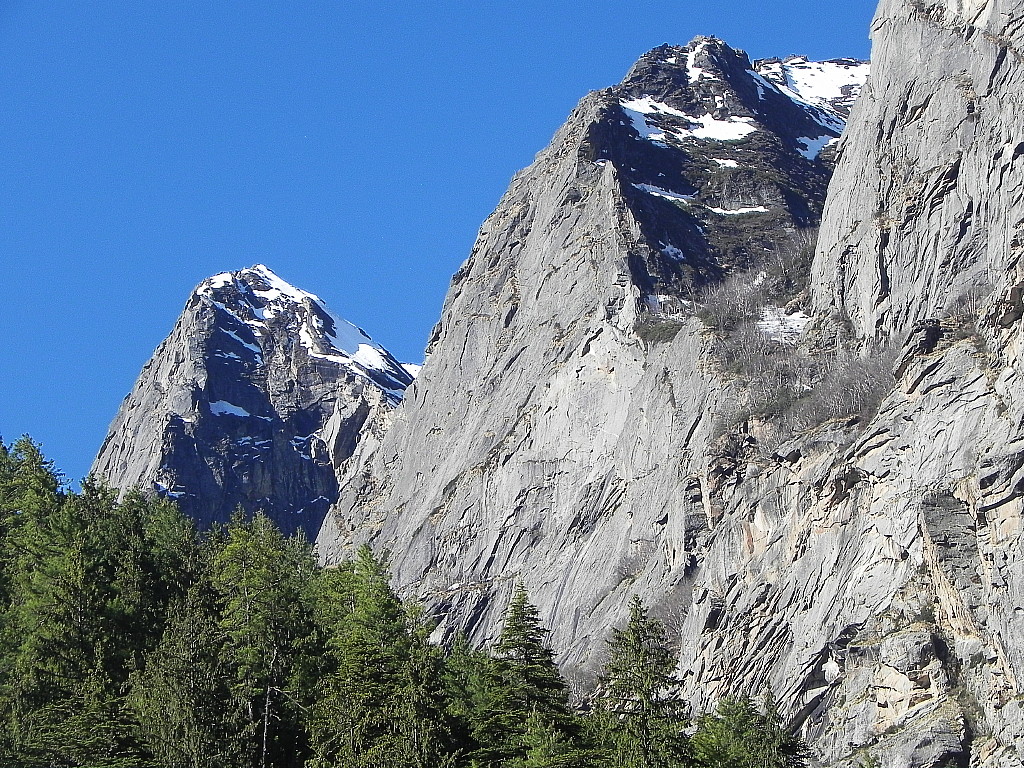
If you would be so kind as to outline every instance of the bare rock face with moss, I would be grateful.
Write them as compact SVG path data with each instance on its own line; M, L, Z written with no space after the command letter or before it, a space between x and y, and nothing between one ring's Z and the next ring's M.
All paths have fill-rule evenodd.
M600 661L601 642L637 593L668 623L678 643L682 687L700 708L729 693L772 690L823 766L1021 765L1024 725L1019 680L1024 671L1024 572L1020 542L1024 466L1024 404L1021 397L1022 221L1021 3L884 1L873 26L873 72L838 154L809 287L792 277L802 229L815 223L830 170L816 150L839 132L792 100L818 128L789 116L777 125L761 105L787 96L769 72L752 74L742 55L709 38L647 54L620 87L588 96L531 168L517 176L453 283L423 371L378 447L357 451L339 469L341 496L318 538L323 557L336 558L360 541L391 549L398 583L442 618L439 636L464 628L479 641L491 638L513 582L523 580L548 624L564 670L585 677ZM701 290L726 276L725 289Z
M203 526L228 520L237 507L247 513L264 512L286 532L302 531L313 538L338 490L334 467L350 455L358 443L383 431L389 414L413 378L390 354L349 323L332 315L317 297L288 284L263 265L215 276L197 286L171 334L157 349L119 410L93 466L92 473L123 490L136 487L175 499L183 510Z

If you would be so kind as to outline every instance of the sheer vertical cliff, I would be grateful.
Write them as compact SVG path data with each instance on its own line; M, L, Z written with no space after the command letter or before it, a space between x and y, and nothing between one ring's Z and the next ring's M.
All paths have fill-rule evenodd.
M763 105L787 94L714 41L656 50L643 59L620 87L588 96L533 166L515 179L452 285L425 367L379 447L355 453L339 470L341 495L318 540L328 560L363 540L393 551L397 582L442 617L441 634L463 627L480 641L492 636L511 583L521 579L540 606L566 670L587 674L600 662L601 638L638 593L668 622L679 645L681 686L698 706L727 693L772 690L810 741L819 764L853 766L1019 765L1024 718L1019 687L1024 642L1024 565L1019 561L1024 462L1019 368L1022 318L1020 144L1023 9L1017 3L885 0L874 23L873 75L839 151L808 293L768 312L757 327L781 359L805 360L818 371L807 392L755 412L748 409L752 381L722 365L721 338L700 319L711 300L700 285L752 267L747 282L762 280L764 259L815 221L828 168L818 153L841 126L791 100L815 125L790 114L779 124ZM780 417L813 400L815 388L835 400L826 417L782 431ZM852 403L859 376L883 382L881 403ZM807 328L798 346L772 333L787 324Z

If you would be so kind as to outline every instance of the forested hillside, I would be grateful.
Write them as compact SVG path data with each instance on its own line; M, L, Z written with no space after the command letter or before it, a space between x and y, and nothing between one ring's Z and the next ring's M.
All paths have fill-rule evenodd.
M0 448L0 762L3 766L176 767L506 766L527 767L800 766L806 750L786 730L770 698L720 701L717 712L695 716L675 694L675 656L662 625L634 598L628 625L612 633L601 678L591 690L570 690L555 666L540 617L521 585L514 590L499 641L490 649L472 649L463 639L443 648L429 642L431 628L415 605L404 605L390 587L386 559L364 547L353 560L333 568L319 567L310 544L301 537L285 538L267 518L256 515L201 534L170 501L130 494L118 503L116 492L87 480L79 493L68 491L36 445L26 438Z

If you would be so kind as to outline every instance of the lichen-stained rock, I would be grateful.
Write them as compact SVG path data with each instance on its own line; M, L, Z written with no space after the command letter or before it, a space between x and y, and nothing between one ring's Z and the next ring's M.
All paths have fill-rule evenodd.
M181 508L203 526L227 521L237 506L250 513L262 510L287 532L302 531L313 538L338 490L334 467L350 455L363 437L383 430L389 413L413 377L388 353L357 328L331 314L317 297L285 283L266 267L260 266L210 278L196 288L169 337L159 346L122 405L93 466L93 473L121 490L137 487L176 499Z

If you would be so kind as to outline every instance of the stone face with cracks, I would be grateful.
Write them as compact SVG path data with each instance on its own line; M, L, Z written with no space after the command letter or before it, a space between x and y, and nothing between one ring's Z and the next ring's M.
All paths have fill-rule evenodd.
M820 326L847 320L858 337L908 338L895 387L876 413L822 424L768 453L757 451L756 434L722 432L718 417L735 409L736 384L716 373L701 324L686 313L687 286L728 267L713 237L686 239L695 274L664 268L649 234L658 219L636 201L637 183L688 196L706 194L699 184L663 186L625 174L655 169L591 151L592 125L609 125L606 95L589 96L532 168L517 177L452 286L424 370L379 446L357 452L340 467L341 497L318 538L323 556L336 560L361 540L392 549L397 583L444 619L439 636L465 627L479 643L493 638L512 583L523 580L549 627L563 667L575 676L594 673L608 627L624 620L628 598L637 593L667 622L679 646L681 688L701 708L727 693L773 691L824 765L857 766L872 758L883 766L1021 765L1024 580L1020 535L1024 478L1024 405L1021 401L1021 172L1021 4L885 1L875 21L872 82L853 113L832 183L809 296ZM670 314L678 326L673 338L653 344L638 331L653 313ZM658 75L658 101L685 115L694 108ZM940 329L922 346L915 328ZM653 118L648 130L672 128L672 121Z

